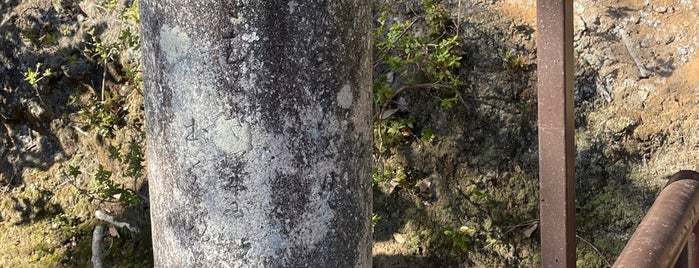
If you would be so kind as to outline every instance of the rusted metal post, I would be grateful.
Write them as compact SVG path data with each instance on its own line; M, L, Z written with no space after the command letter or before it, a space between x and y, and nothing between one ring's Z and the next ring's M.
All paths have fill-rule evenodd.
M613 268L623 268L627 267L642 268L671 267L677 263L677 267L697 267L696 258L696 239L691 243L687 243L692 232L696 234L697 230L696 226L699 219L699 183L699 173L692 171L681 171L676 173L668 184L661 192L614 264ZM678 261L684 247L686 247L685 257Z
M688 257L687 264L688 262L688 267L692 267L699 268L699 221L694 227L692 235L690 236L686 246L688 250Z
M687 239L687 241L677 261L674 266L674 268L691 268L689 267L699 268L699 263L697 259L698 254L697 250L699 250L697 236L699 233L699 224L694 226L694 227L692 232Z
M537 28L538 117L540 196L542 267L575 267L575 220L574 111L573 88L574 84L573 27L573 0L537 0Z
M687 243L680 252L679 257L678 257L676 262L675 263L674 268L688 268L692 266L689 266L688 246L689 240Z

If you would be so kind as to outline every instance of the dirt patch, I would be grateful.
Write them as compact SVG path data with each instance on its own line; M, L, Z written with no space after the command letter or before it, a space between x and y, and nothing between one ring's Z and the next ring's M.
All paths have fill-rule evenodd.
M531 1L523 0L512 0L508 1L502 1L495 3L495 11L504 15L510 19L521 24L528 25L536 29L536 9L535 2Z
M535 68L528 69L527 64L535 65L535 16L534 1L497 1L493 3L462 1L462 13L456 12L459 2L444 2L454 18L460 17L464 56L462 75L469 85L461 89L467 104L454 110L442 110L434 100L439 96L421 92L403 96L415 121L416 134L427 128L435 131L434 143L426 143L416 140L400 146L390 160L405 166L414 175L413 187L392 192L380 187L375 194L375 210L383 219L376 224L375 266L380 267L498 267L530 267L539 265L537 157ZM575 1L576 88L577 202L578 267L603 267L614 261L668 176L681 169L697 168L696 108L697 97L696 66L697 25L692 19L699 11L695 3L668 0L642 3L635 1ZM444 231L457 232L463 227L466 245ZM420 188L424 180L430 181L430 199ZM512 59L524 60L524 68L513 68Z
M136 234L124 229L110 230L102 244L106 265L147 266L151 264L147 190L143 175L135 172L142 149L142 97L138 84L137 45L124 45L129 37L138 36L137 27L132 21L133 1L108 1L101 5L94 1L4 1L0 6L0 85L0 161L0 233L0 266L61 266L80 267L88 265L91 254L92 230L98 224L107 224L95 218L94 213L98 209L114 215L116 219L134 223L145 232ZM123 200L128 196L134 198L131 203Z

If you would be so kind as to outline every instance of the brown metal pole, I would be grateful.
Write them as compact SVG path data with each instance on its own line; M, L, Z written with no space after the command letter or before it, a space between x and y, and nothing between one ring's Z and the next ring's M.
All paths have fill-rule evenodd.
M699 220L699 184L699 173L692 171L681 171L674 175L670 183L663 189L614 264L613 268L623 268L627 267L640 268L673 267L684 250L686 255L676 267L696 267L695 253L696 247L692 245L687 245L688 238L692 232L696 232L696 225Z
M575 249L576 245L575 230L574 116L573 88L574 84L573 29L573 0L537 0L537 31L538 115L540 198L542 261L542 267L575 267Z
M699 268L699 243L699 223L694 226L693 232L689 239L687 243L688 253L688 259L689 267L692 267Z
M676 262L675 263L674 268L689 268L689 262L688 257L689 259L688 252L688 244L685 244L685 245L682 250L681 250Z

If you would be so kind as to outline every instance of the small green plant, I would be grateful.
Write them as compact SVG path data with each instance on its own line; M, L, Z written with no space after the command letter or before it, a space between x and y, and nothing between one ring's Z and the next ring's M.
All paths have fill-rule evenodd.
M128 26L123 29L119 37L121 49L131 48L136 50L140 49L140 35L138 29L140 21L139 8L138 1L133 1L131 6L123 10L120 16L123 19L128 22Z
M68 170L68 172L67 173L64 169L63 174L65 176L69 176L75 179L82 173L79 168L79 167L71 165L69 165Z
M395 97L408 90L428 89L438 93L441 107L447 109L452 108L459 99L458 88L465 84L459 79L459 71L461 67L461 45L457 34L451 31L453 24L445 7L435 1L425 0L423 3L424 19L429 29L426 34L416 29L419 19L411 21L393 20L394 14L387 8L383 8L376 20L373 33L375 38L375 51L378 59L375 65L375 79L373 85L373 91L378 109L375 130L375 147L379 154L384 154L389 149L398 145L408 137L412 136L413 121L408 117L393 116L387 112L398 110L391 107ZM428 134L425 140L431 140ZM402 79L393 79L398 76Z
M117 0L106 0L102 6L102 7L106 9L111 10L115 9L119 7L119 1Z
M144 168L143 162L145 161L143 153L142 140L134 140L129 143L127 151L123 156L120 152L121 150L121 144L117 147L112 145L109 146L110 158L118 161L126 165L126 169L122 176L127 176L136 179L140 178L143 174Z
M35 92L40 101L43 103L43 100L40 95L39 90L40 86L38 82L45 78L49 77L53 75L53 73L50 68L46 68L42 70L42 65L39 61L36 65L34 69L28 66L27 72L23 72L24 80L27 81L35 90Z
M108 62L113 61L118 54L120 47L120 43L107 43L101 42L95 34L95 29L93 28L86 32L91 37L91 41L87 47L85 48L85 52L97 58L100 64L105 64Z
M372 168L372 186L376 186L377 185L380 183L387 181L385 174L381 172L380 168L375 166L375 167Z
M121 18L126 20L132 24L133 25L138 26L140 22L139 1L133 1L132 5L129 7L125 8L121 15Z
M124 122L124 116L127 110L122 107L126 99L118 92L111 92L105 87L108 68L126 51L138 52L140 48L140 35L138 30L139 16L139 10L138 1L133 1L132 5L121 11L120 16L124 21L126 26L122 30L117 42L105 42L96 35L94 27L87 32L89 37L84 52L95 60L99 64L104 66L99 100L79 101L75 97L72 102L82 107L78 114L78 116L86 126L97 131L100 136L110 137L117 128L122 126ZM142 82L140 71L140 60L122 60L120 64L127 79L126 85L131 89L138 88ZM102 5L105 10L116 10L120 1L109 0Z
M404 167L400 166L394 170L390 171L392 176L391 183L394 186L401 188L408 188L412 185L411 184L409 179L411 178L411 174L410 170Z
M77 227L80 223L80 219L69 215L64 213L62 213L57 215L52 219L51 226L54 229L58 229L65 234L64 235L69 237L74 235L78 233Z
M123 123L123 118L119 115L121 104L118 100L121 98L113 98L111 94L107 92L105 101L94 100L90 100L88 104L83 106L83 108L77 112L78 118L80 118L83 124L87 125L91 129L96 130L99 135L103 137L110 137L113 135L113 131ZM75 103L77 100L73 100Z
M452 97L442 98L440 102L440 106L443 108L447 109L451 109L458 100L458 95L457 97L456 95Z
M129 27L128 27L123 30L122 31L119 37L119 39L122 43L123 46L128 47L139 48L140 46L140 37Z
M138 50L140 49L140 37L138 31L134 30L138 24L134 24L134 28L127 26L122 30L117 42L110 43L102 42L99 37L95 35L95 29L93 28L87 32L90 37L90 40L84 51L88 55L96 59L97 63L103 66L103 75L101 93L101 100L104 101L105 97L105 81L107 74L108 64L117 60L117 58L121 52L129 49ZM140 64L138 63L123 62L126 66L124 71L132 84L138 84L133 82L137 77L136 73L140 66ZM128 15L124 17L134 21L139 21L137 13L136 15ZM127 11L131 10L135 7L135 12L139 11L138 10L137 0L132 8L126 9Z
M388 20L390 11L384 10L375 22L377 26L374 30L374 35L376 39L375 48L380 62L387 71L377 70L377 78L374 82L374 90L376 102L385 108L385 104L402 91L408 89L441 89L443 94L447 96L447 102L452 102L457 95L454 90L464 83L458 78L458 71L461 66L460 43L457 35L448 31L446 26L450 24L449 17L443 5L427 0L423 4L425 12L425 19L430 29L426 36L417 34L413 27L417 21L404 21L392 22ZM394 92L392 85L392 79L387 79L387 74L395 74L400 75L406 81L404 86ZM448 103L442 107L452 107Z
M430 128L424 129L421 135L420 140L425 143L432 143L434 140L434 130Z
M472 228L465 226L460 226L456 231L448 230L444 230L444 234L451 239L452 243L463 251L467 251L472 242L472 238L475 234L476 230Z
M430 28L430 33L432 37L437 37L443 33L448 27L451 23L451 21L448 10L442 5L435 2L431 0L423 0L423 4L426 15L425 18L427 24Z
M58 39L55 34L51 33L52 32L48 32L39 38L39 42L40 41L42 46L47 47L57 44L58 40Z
M412 118L396 118L398 119L382 120L378 123L378 127L374 128L374 133L378 138L375 142L375 149L377 149L379 153L385 153L388 148L394 147L413 135L412 129L414 125Z
M490 195L486 192L477 189L473 191L473 195L475 196L476 200L476 202L480 203L484 203L488 201L490 199Z
M384 165L382 168L376 167L373 168L372 179L372 185L377 185L381 183L390 183L390 193L396 188L401 188L405 189L411 187L415 180L415 179L410 169L404 166L408 165L401 165L397 166L391 165Z
M382 218L382 217L377 214L373 213L372 216L372 233L374 232L375 226Z
M101 91L101 101L104 101L105 95L105 86L107 70L107 64L115 60L119 52L120 47L118 43L107 43L101 42L95 34L95 29L93 28L86 33L90 36L91 40L88 46L85 47L84 52L89 55L96 58L98 63L103 66L102 84Z
M504 59L506 69L511 72L521 72L526 71L530 64L530 60L528 56L524 56L516 53L511 50L506 52Z
M41 63L37 63L35 68L33 70L30 66L27 71L23 73L24 77L25 82L26 81L31 85L35 87L37 87L39 81L43 79L52 75L52 72L50 68L47 68L42 71L41 72L42 67L41 69L42 64Z
M136 205L138 202L138 197L134 191L125 187L121 184L114 182L111 178L112 172L104 169L103 165L100 164L93 178L92 184L93 192L100 198L106 200L112 200L131 205Z
M123 185L112 180L112 172L104 169L103 165L99 164L97 170L93 176L89 191L82 189L75 184L79 175L83 174L79 167L71 165L69 165L67 171L63 169L62 173L63 177L81 193L89 196L95 200L117 202L129 205L136 205L138 202L138 197L135 191L127 188Z
M143 149L140 142L135 141L131 141L129 145L128 151L124 158L124 163L127 164L127 167L125 175L134 178L138 178L143 175L144 167L143 163L145 160L143 154Z

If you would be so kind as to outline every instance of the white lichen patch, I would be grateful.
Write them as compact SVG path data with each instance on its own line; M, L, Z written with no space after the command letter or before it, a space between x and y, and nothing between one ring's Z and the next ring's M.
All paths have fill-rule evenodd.
M296 10L296 8L298 5L299 4L295 1L289 1L288 6L289 10L289 14L293 14Z
M245 22L246 20L244 18L240 17L231 17L230 20L231 24L236 25L236 26L241 24Z
M246 44L249 43L255 42L260 40L260 38L257 34L256 32L251 32L253 33L247 34L247 33L242 35L241 38Z
M297 226L293 232L300 243L305 248L314 249L316 245L325 240L327 234L332 230L328 223L331 223L335 217L335 211L331 208L327 198L327 193L325 198L320 198L316 200L310 200L301 217L302 223L297 225ZM320 191L320 185L314 184L312 187L312 193L308 196L318 196L318 191Z
M209 133L211 138L218 149L226 153L239 155L247 151L251 148L251 130L249 124L248 124L237 119L226 120L223 116L218 118L216 122L212 125L212 129Z
M341 108L345 109L349 109L351 106L353 102L353 98L352 91L350 85L346 84L345 84L338 93L337 96L337 103Z
M180 28L176 26L171 28L171 27L167 25L163 25L160 31L160 39L159 43L161 51L163 51L168 62L169 63L173 63L179 60L185 56L191 44L191 39L187 33Z

